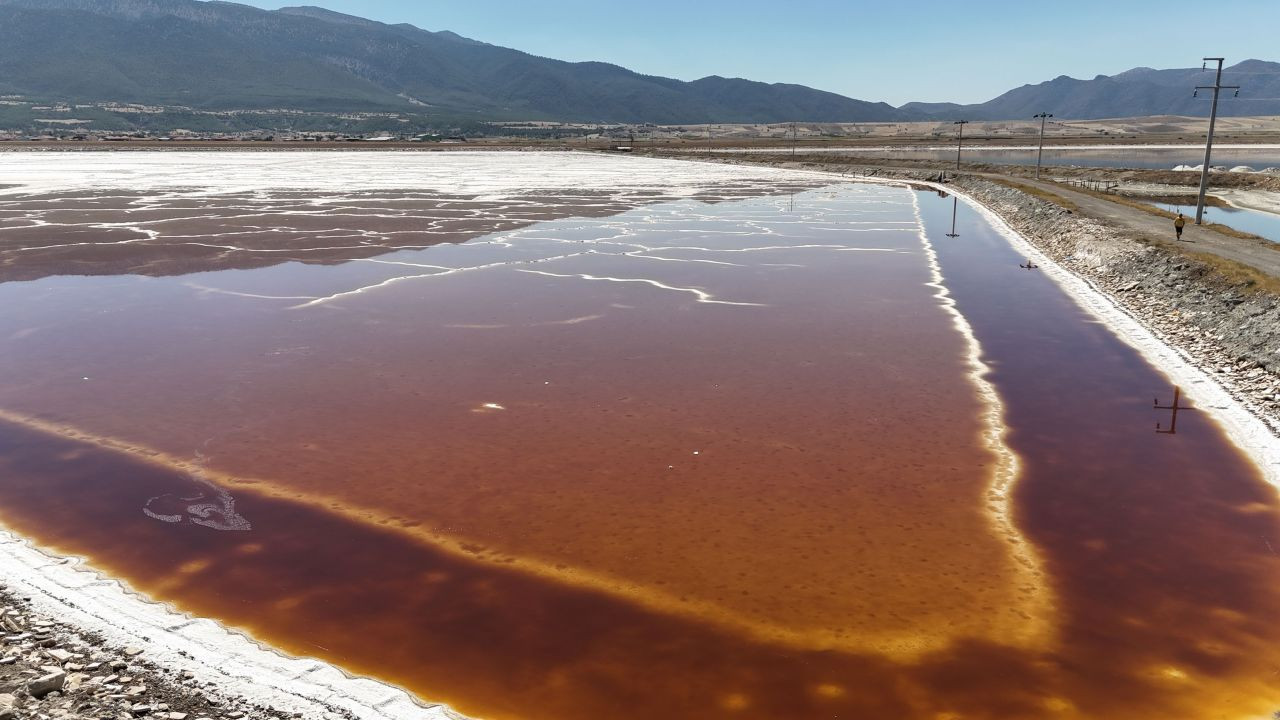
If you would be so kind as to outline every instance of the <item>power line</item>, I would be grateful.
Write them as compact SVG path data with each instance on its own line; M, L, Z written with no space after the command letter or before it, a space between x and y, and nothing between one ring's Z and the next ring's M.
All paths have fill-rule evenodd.
M1038 181L1040 177L1045 131L1045 125L1047 118L1053 117L1053 115L1045 112L1042 112L1033 116L1033 118L1039 118L1041 122L1036 168L1035 177Z
M1213 93L1209 126L1206 141L1205 154L1198 195L1195 223L1201 225L1203 216L1205 196L1208 184L1212 144L1220 91L1224 89L1234 89L1237 97L1241 86L1225 86L1221 84L1224 58L1203 58L1202 71L1207 68L1207 61L1217 61L1217 66L1214 86L1197 86L1193 96L1197 95L1199 89L1211 89Z
M960 170L961 152L963 133L963 126L971 121L965 120L959 120L953 122L954 125L958 125L959 129L957 147L956 170Z

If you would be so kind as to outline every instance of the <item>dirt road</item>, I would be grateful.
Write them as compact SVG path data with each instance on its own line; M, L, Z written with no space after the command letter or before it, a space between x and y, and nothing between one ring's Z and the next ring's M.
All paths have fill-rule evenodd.
M990 173L975 173L993 180L1010 180L1062 198L1075 205L1082 215L1104 221L1144 239L1175 242L1173 220L1056 183ZM1190 218L1184 230L1182 243L1188 250L1204 252L1247 265L1274 277L1280 277L1280 244L1263 240L1243 239L1221 233L1209 227L1193 225L1194 218Z

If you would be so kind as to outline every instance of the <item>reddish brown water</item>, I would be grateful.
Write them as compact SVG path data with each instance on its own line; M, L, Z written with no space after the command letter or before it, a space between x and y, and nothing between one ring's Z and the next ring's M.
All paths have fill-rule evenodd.
M778 214L776 199L737 206L661 205L601 221L547 223L472 244L393 254L331 270L293 265L252 272L189 275L179 280L78 280L64 292L21 294L12 319L38 331L12 344L13 383L0 388L0 407L186 459L208 458L208 471L235 485L254 478L277 494L401 528L456 552L527 570L799 647L868 647L900 657L944 645L963 634L1012 639L1037 633L1017 616L1022 572L992 530L981 501L994 459L978 441L982 405L966 375L964 340L928 286L930 271L907 194L866 190L809 210L818 227ZM988 604L1009 609L982 619L968 611ZM883 612L885 597L910 612Z
M858 188L800 194L793 210L773 199L655 206L608 219L529 226L515 238L386 255L335 267L284 266L167 278L60 278L0 286L3 346L0 509L6 524L127 578L143 591L248 630L284 648L388 679L468 713L503 718L689 717L1090 718L1240 717L1273 709L1278 622L1275 494L1212 424L1190 412L1174 437L1154 435L1149 399L1168 383L1039 275L1017 270L1013 253L973 216L957 242L942 237L950 209L922 199L948 288L982 344L1022 463L1012 518L1033 547L1009 543L988 492L997 458L981 438L989 407L968 375L967 344L934 292L909 190ZM182 497L222 503L213 523L253 529L220 532L198 524ZM234 511L212 489L179 467L231 489Z

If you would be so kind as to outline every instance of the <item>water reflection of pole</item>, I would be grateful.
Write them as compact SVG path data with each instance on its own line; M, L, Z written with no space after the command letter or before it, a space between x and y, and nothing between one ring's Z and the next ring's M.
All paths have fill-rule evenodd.
M1213 61L1217 62L1215 86L1197 86L1193 96L1197 95L1199 89L1212 89L1213 93L1210 118L1200 182L1195 223L1201 226L1204 208L1204 200L1207 188L1214 129L1216 121L1217 108L1220 89L1234 89L1237 97L1239 93L1240 86L1221 86L1222 69L1224 58L1203 58L1204 62ZM1202 64L1202 71L1206 68L1206 64Z
M947 233L947 236L952 238L959 237L955 230L956 226L956 218L958 206L958 197L953 197L953 211L951 227L951 232Z
M1041 119L1041 124L1035 178L1040 179L1041 166L1044 140L1046 119L1054 115L1042 112L1032 117Z
M1162 434L1176 434L1176 423L1179 410L1194 410L1195 408L1184 406L1180 406L1180 389L1175 385L1174 392L1173 401L1169 406L1163 406L1159 405L1158 398L1153 400L1153 408L1158 410L1161 409L1171 410L1171 422L1168 430L1162 430L1160 422L1156 424L1156 432Z
M963 125L970 122L966 120L960 120L953 123L959 126L959 131L957 145L956 169L959 171L961 159L961 152L963 133Z

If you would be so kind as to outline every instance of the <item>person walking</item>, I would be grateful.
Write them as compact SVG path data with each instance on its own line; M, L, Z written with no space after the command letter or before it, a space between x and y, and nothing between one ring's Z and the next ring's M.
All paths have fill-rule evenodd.
M1174 221L1174 226L1176 235L1176 239L1180 241L1186 221L1181 212L1180 211Z

